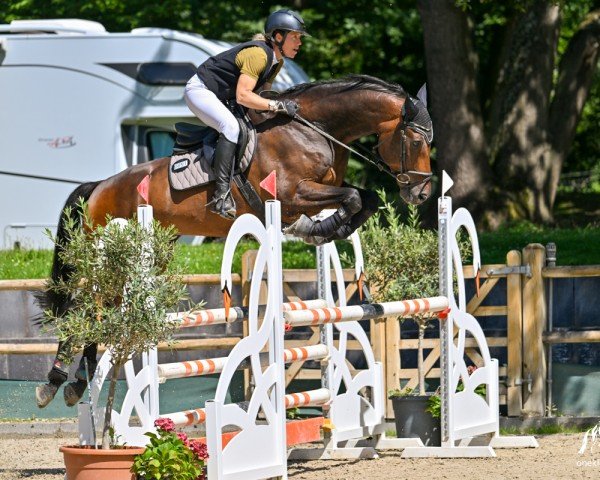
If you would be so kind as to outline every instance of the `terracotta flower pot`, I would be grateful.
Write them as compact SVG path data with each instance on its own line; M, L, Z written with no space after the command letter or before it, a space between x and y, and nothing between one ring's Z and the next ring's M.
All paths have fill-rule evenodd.
M59 449L63 454L66 471L66 480L135 480L135 476L130 470L133 464L135 456L144 452L145 448L133 447L127 447L120 449L98 449L84 448L77 446L64 446Z

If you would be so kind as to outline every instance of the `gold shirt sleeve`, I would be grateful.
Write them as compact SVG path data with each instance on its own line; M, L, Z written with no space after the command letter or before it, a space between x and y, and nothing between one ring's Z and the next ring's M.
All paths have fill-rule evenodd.
M236 66L240 69L241 73L245 74L258 81L259 76L267 67L267 56L265 52L261 47L249 47L242 50L238 53L235 59Z

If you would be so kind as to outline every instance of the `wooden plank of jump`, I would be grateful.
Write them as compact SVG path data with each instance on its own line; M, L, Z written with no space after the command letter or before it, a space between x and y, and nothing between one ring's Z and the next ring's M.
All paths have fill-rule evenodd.
M507 278L507 305L511 307L507 309L507 410L508 416L520 416L522 413L522 370L523 326L522 293L522 275L509 275ZM514 250L507 253L507 267L517 267L522 265L522 259L521 252Z
M400 379L409 379L418 376L418 368L406 368L400 370ZM428 370L425 375L426 378L439 378L441 371L439 367L435 367ZM506 375L506 367L499 367L498 371L500 376ZM503 386L501 384L500 389L502 390Z
M506 316L508 312L508 306L479 306L472 315L479 317L494 316Z
M317 280L317 271L314 269L283 269L283 281L290 283L315 283ZM342 269L343 277L345 282L349 282L354 280L355 273L354 269ZM335 278L335 271L331 269L331 278Z
M12 280L0 280L0 291L17 290L36 291L46 289L46 283L48 279L14 279ZM216 274L192 274L188 275L183 275L176 277L183 283L190 285L220 285L220 275ZM232 274L232 282L235 284L241 284L241 276L238 274Z
M0 280L0 291L22 290L29 291L35 291L44 290L46 285L46 279L15 279L13 280Z
M474 313L480 306L490 292L496 285L500 279L497 277L492 277L494 278L489 278L484 281L480 288L480 292L479 296L474 295L471 299L467 304L466 311L474 316L476 314Z
M545 278L570 278L593 277L600 276L600 265L587 265L585 266L559 266L549 267L547 266L542 268L542 276Z
M600 342L600 330L591 330L587 331L563 331L543 332L543 339L544 343L554 344L561 343L596 343Z
M488 265L482 265L480 272L480 278L484 279L487 278L502 278L508 275L495 275L492 277L489 276L487 272L490 270L498 270L507 266L503 264L490 264ZM463 265L463 274L465 279L471 279L475 278L475 273L472 265Z
M199 350L197 349L209 350L230 349L240 341L240 337L223 337L221 338L210 338L196 339L176 340L171 343L162 342L158 344L158 351L166 351ZM0 354L9 355L20 355L55 354L57 349L57 343L22 343L16 344L0 343ZM99 348L99 352L105 351L105 347L101 345Z
M507 347L508 342L506 337L486 337L486 340L489 347ZM418 348L418 339L401 339L402 349L406 350ZM424 338L422 344L424 349L428 349L433 348L439 345L439 338ZM476 339L473 337L465 338L465 347L473 348L478 346Z
M285 382L286 389L290 384L296 377L304 365L305 361L300 361L292 363L286 370L285 375ZM313 328L313 333L308 340L304 342L304 345L314 345L320 343L320 332L318 328ZM289 348L287 342L284 344L284 348ZM321 370L318 371L321 373Z
M546 365L544 344L542 338L547 322L547 311L545 289L545 284L541 273L545 263L545 247L538 243L528 245L523 250L522 264L530 265L532 277L523 277L523 362L527 369L523 372L524 378L531 378L531 383L523 391L524 398L523 409L532 415L543 416L545 412L546 388Z
M426 377L428 372L433 368L433 366L440 356L440 348L439 344L433 348L429 354L425 359L423 363L423 369L425 373ZM413 389L418 386L418 378L417 369L413 369L415 370L415 375L411 377L405 386L405 388L409 388ZM439 372L438 375L439 378Z

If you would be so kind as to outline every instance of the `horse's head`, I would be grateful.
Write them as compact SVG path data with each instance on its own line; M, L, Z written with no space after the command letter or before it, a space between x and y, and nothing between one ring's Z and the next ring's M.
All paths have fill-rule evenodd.
M401 114L397 122L390 128L379 135L378 151L381 157L393 172L400 189L400 195L405 202L417 205L423 203L431 194L431 176L430 153L433 136L432 122L424 102L407 96L402 107Z

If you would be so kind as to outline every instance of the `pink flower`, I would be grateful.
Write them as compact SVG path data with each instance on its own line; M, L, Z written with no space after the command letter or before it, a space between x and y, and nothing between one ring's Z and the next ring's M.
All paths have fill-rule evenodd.
M183 432L180 432L176 433L177 436L185 445L189 447L189 443L187 435Z
M208 459L207 446L199 440L194 439L190 441L188 446L196 456L200 459L204 460Z
M154 422L154 426L158 428L160 430L167 432L173 432L175 429L175 425L174 423L171 419L167 418L159 418Z

